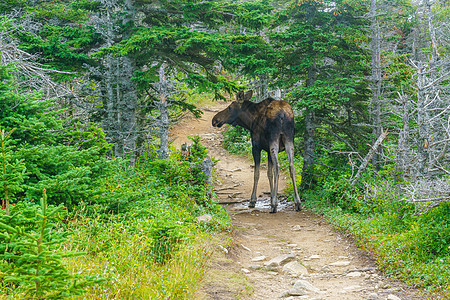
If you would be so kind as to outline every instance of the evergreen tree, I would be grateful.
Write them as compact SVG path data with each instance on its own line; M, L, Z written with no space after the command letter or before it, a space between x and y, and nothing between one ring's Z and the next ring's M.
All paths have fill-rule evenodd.
M361 30L365 22L361 17L365 12L364 6L348 1L319 1L292 1L285 10L280 11L277 18L278 31L272 36L277 47L283 54L279 62L279 80L285 87L290 89L290 96L295 107L302 112L300 129L303 134L304 159L302 187L310 187L314 180L316 165L335 168L343 165L344 161L334 154L336 153L360 152L367 135L363 128L355 126L360 123L367 123L367 84L362 78L368 71L364 64L367 60L367 52L360 47L360 42L366 38Z

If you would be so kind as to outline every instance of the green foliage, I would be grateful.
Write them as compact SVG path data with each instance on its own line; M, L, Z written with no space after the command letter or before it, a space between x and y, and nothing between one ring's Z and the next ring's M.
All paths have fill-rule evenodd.
M327 181L323 185L323 197L328 203L332 205L337 206L346 211L355 212L361 212L364 203L361 202L362 198L359 192L349 184L349 179L345 176L340 176L336 178L335 176L329 176Z
M0 128L0 184L2 203L2 208L6 209L6 214L9 215L9 206L11 201L16 193L23 191L23 183L25 176L25 167L22 161L16 160L13 163L12 151L13 147L10 145L12 141L9 137L14 130L8 133L1 127Z
M26 3L26 1L24 0L5 0L0 3L0 13L3 14L3 13L11 11L13 9L17 9L24 6Z
M199 230L195 230L195 223L184 223L181 215L166 208L170 217L160 221L142 216L132 216L126 219L120 216L110 216L106 220L95 218L79 218L69 223L69 228L74 232L66 246L67 251L74 248L86 251L88 255L75 258L68 258L66 261L73 271L87 270L92 274L101 274L109 279L101 287L88 289L81 299L109 299L113 298L130 299L193 299L198 286L204 275L205 269L204 265L209 255L205 248L211 237ZM175 251L169 252L158 252L156 244L165 249L169 248L162 243L156 243L152 237L159 237L159 242L167 238L154 232L158 229L157 224L167 227L169 222L176 224L178 216L181 224L175 225L172 231L182 238L182 243L171 244ZM155 263L155 259L164 257L164 253L168 254L167 259L161 264ZM183 229L182 234L178 232L178 228Z
M53 103L51 100L43 101L38 93L17 93L20 88L12 74L14 67L1 65L0 68L0 124L5 130L9 131L15 128L11 138L17 140L17 143L22 144L26 143L31 145L35 145L39 143L54 143L59 135L52 134L50 130L60 131L62 122L56 119L57 112L49 109Z
M84 287L101 282L95 278L72 274L67 270L61 260L65 258L83 254L84 253L67 252L59 250L67 238L68 232L58 228L58 224L65 215L62 205L57 207L47 205L47 198L45 190L39 206L24 201L12 207L10 215L0 214L0 284L3 292L16 298L51 299L59 299L70 296L82 294Z
M106 136L104 132L98 123L89 122L86 124L82 124L78 121L66 124L66 128L63 137L63 143L69 146L74 145L79 150L97 149L99 157L107 153L111 149L113 145L107 142Z
M236 154L242 154L251 155L251 146L252 148L251 142L250 133L242 127L229 127L223 134L224 139L223 144L224 148L231 153Z
M193 142L194 143L190 146L189 161L194 162L203 162L204 159L208 157L207 147L201 144L200 140L201 138L198 134L197 136L189 137Z
M86 26L85 22L89 20L89 10L98 6L98 1L33 1L29 2L9 0L5 3L0 4L0 11L9 15L15 15L10 19L4 18L9 24L8 35L18 44L18 48L32 54L37 54L33 61L44 64L41 67L70 72L48 72L53 79L62 81L73 79L87 65L95 64L94 60L90 59L87 53L100 39L100 35L90 26ZM21 13L16 13L20 7ZM28 24L33 24L31 30Z
M179 248L181 243L183 239L183 235L180 233L180 229L177 230L178 224L165 221L157 221L157 222L152 229L150 237L153 239L153 244L150 252L154 262L157 264L161 264L166 263Z
M50 204L57 204L63 203L70 208L82 201L90 197L95 193L96 181L107 173L109 169L109 163L105 157L105 153L110 149L111 145L106 142L106 138L104 133L96 123L90 123L83 126L73 121L66 120L66 125L61 118L61 112L52 108L57 104L51 100L42 100L39 93L16 93L20 90L12 74L12 66L0 66L0 125L2 132L2 145L5 154L2 160L5 163L2 174L10 174L7 179L2 180L2 191L11 190L18 199L26 197L30 199L36 199L40 197L43 188L47 189ZM25 165L27 172L25 177L24 169L21 165ZM11 152L13 143L16 148Z
M202 178L201 164L206 155L205 147L199 143L199 137L192 137L193 143L187 160L180 154L176 153L167 160L152 160L147 156L140 157L134 167L129 167L128 162L118 159L114 161L108 174L98 185L99 193L90 199L90 203L80 207L80 211L69 225L75 232L75 236L67 246L68 250L74 248L87 252L88 256L81 259L67 259L68 263L73 266L74 270L89 269L94 273L100 273L110 279L99 289L89 289L87 293L93 298L111 298L109 297L164 299L168 298L183 299L190 295L204 272L202 264L207 257L203 246L193 245L199 242L198 238L206 233L214 234L215 231L227 229L231 223L225 210L210 199L208 189ZM197 222L196 217L208 213L214 218L208 223Z
M277 85L285 87L289 92L286 97L296 111L301 112L296 119L296 133L301 149L305 143L304 138L311 138L310 145L314 145L314 164L303 168L303 186L314 185L318 177L325 177L331 169L345 172L347 168L344 156L335 154L341 152L353 152L364 153L371 138L369 129L357 124L370 122L367 115L370 93L367 80L360 80L369 74L370 55L361 45L368 39L365 35L366 20L362 17L366 12L366 7L359 1L334 1L332 7L327 1L292 1L283 9L279 10L275 15L274 24L278 26L290 25L284 30L277 30L270 33L272 47L277 51L279 57L276 61L278 69L275 73ZM314 128L314 132L307 132L306 123ZM332 168L325 168L321 166L328 166Z
M89 202L98 205L101 210L107 212L116 212L139 211L145 207L147 201L166 201L172 205L184 207L190 211L203 211L205 207L214 206L209 197L209 192L204 183L205 176L202 169L204 154L205 149L198 146L191 150L190 158L186 161L181 155L176 155L168 160L162 160L148 161L143 158L139 159L134 168L127 168L124 162L119 162L111 165L112 169L107 177L97 184L97 188L96 195L89 200Z
M70 208L72 208L84 200L93 196L97 187L97 180L101 180L111 169L110 167L112 163L105 158L103 149L94 147L79 151L77 147L71 146L52 146L41 145L30 148L23 148L16 151L16 157L23 159L28 171L28 178L25 183L26 189L25 195L30 198L35 198L43 188L47 188L50 203L55 204L63 204Z

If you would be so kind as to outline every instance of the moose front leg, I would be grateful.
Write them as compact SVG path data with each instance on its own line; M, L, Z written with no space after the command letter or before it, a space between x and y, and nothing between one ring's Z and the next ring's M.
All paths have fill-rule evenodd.
M257 200L257 187L259 179L260 173L261 150L255 147L252 148L252 153L254 160L254 166L255 164L254 171L254 182L253 189L249 204L249 208L254 208Z

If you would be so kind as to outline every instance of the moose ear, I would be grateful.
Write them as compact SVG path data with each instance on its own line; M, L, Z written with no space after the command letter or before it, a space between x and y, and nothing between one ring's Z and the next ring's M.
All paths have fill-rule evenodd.
M251 91L246 92L244 98L244 100L250 101L250 98L251 100L253 94L253 90L249 90Z
M239 91L236 95L236 100L239 104L240 103L244 102L245 98L245 95L243 91Z

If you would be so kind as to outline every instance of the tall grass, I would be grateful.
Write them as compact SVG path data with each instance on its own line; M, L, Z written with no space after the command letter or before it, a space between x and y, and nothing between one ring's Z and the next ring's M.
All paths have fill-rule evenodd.
M89 254L81 258L66 259L67 266L74 273L98 274L107 280L103 285L89 288L84 295L75 299L193 299L194 295L205 272L205 264L209 255L207 250L202 245L202 241L208 238L208 234L202 233L198 230L190 231L187 239L169 259L161 264L155 262L153 249L153 241L149 234L154 223L148 220L141 220L125 222L112 218L103 224L93 221L89 224L82 222L76 222L71 225L73 232L72 238L65 246L67 250L85 250Z

